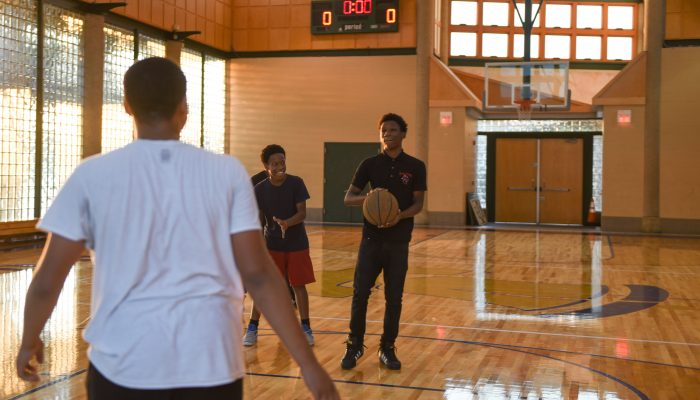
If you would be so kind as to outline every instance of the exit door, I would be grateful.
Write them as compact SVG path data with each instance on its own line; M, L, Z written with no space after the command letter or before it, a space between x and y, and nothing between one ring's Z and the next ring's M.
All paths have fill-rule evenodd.
M495 157L495 222L543 223L548 224L583 224L584 138L497 138L496 142Z
M323 221L328 222L350 222L361 223L363 219L361 207L346 207L343 202L346 192L350 185L356 169L364 159L377 155L380 150L379 142L365 143L337 143L326 142L324 146L324 178Z

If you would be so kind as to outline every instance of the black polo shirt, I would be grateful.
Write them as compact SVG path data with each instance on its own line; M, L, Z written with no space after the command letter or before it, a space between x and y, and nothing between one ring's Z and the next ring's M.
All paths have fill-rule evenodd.
M352 181L352 185L362 190L368 182L371 188L385 188L395 196L398 201L400 210L405 210L414 203L413 195L414 191L427 191L425 163L402 151L394 160L383 152L376 156L365 159L358 168ZM393 227L380 229L364 220L363 235L392 242L409 242L414 224L414 218L405 218Z

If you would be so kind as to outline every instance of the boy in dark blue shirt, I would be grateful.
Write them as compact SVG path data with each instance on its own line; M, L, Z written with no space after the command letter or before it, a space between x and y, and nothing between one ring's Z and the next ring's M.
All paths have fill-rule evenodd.
M286 154L281 146L273 144L263 148L261 159L269 177L255 186L255 191L268 250L283 276L286 276L295 293L297 306L300 316L302 327L309 345L313 346L314 339L310 325L308 294L305 285L315 282L313 267L309 253L309 244L303 221L306 215L306 201L310 197L302 178L286 174ZM260 314L253 303L250 322L243 340L244 346L253 346L257 341L257 331Z

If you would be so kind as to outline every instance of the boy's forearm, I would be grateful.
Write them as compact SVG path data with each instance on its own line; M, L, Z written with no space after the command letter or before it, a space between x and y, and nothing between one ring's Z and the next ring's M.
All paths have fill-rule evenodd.
M54 234L49 234L45 247L35 269L35 274L28 288L24 312L23 345L28 345L38 338L46 322L49 318L57 302L66 278L72 266L79 258L84 248L83 242L72 241Z
M24 322L22 338L22 346L32 345L39 337L57 302L60 292L60 287L58 291L48 291L37 288L37 284L34 280L30 286L27 293L24 311Z
M286 220L287 226L288 227L289 227L300 224L304 221L306 216L306 212L305 211L301 212L301 211L295 214L291 217Z

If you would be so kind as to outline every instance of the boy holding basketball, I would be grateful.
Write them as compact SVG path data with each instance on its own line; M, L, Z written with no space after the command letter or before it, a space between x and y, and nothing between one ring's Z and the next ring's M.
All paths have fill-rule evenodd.
M138 139L121 149L84 160L70 176L37 227L50 233L27 292L22 342L16 360L17 375L24 380L39 381L39 370L34 361L43 362L43 345L40 334L58 300L65 279L87 246L93 258L91 311L84 337L88 344L87 399L242 399L245 366L239 337L244 283L301 368L305 381L315 398L339 399L333 384L306 344L303 333L298 327L281 278L268 254L262 238L252 186L241 163L231 156L217 155L177 140L187 119L186 78L178 66L167 59L154 57L139 61L129 68L124 78L125 109L134 119Z
M382 270L384 275L385 306L384 325L378 353L380 362L388 368L394 370L401 369L401 363L397 357L395 343L398 333L404 284L408 266L408 248L414 224L413 217L422 210L426 185L426 168L423 162L403 152L402 144L407 132L407 125L403 118L397 114L389 113L381 117L379 124L380 139L383 149L382 153L364 160L358 168L344 199L345 206L362 205L367 197L360 193L369 182L372 192L386 190L397 198L400 211L392 221L380 226L371 225L365 218L353 285L353 293L350 324L350 333L346 342L346 351L340 365L344 369L352 369L364 352L364 340L367 306L371 289Z
M262 149L261 160L269 177L255 186L255 193L260 213L260 220L263 227L268 249L279 270L293 288L300 317L302 329L310 346L314 346L314 339L310 323L308 294L305 285L315 281L313 267L309 253L309 244L304 225L306 213L306 202L310 197L303 180L299 177L286 173L286 152L280 145L272 144ZM257 341L258 329L260 314L254 302L250 322L243 339L244 346L253 346Z

